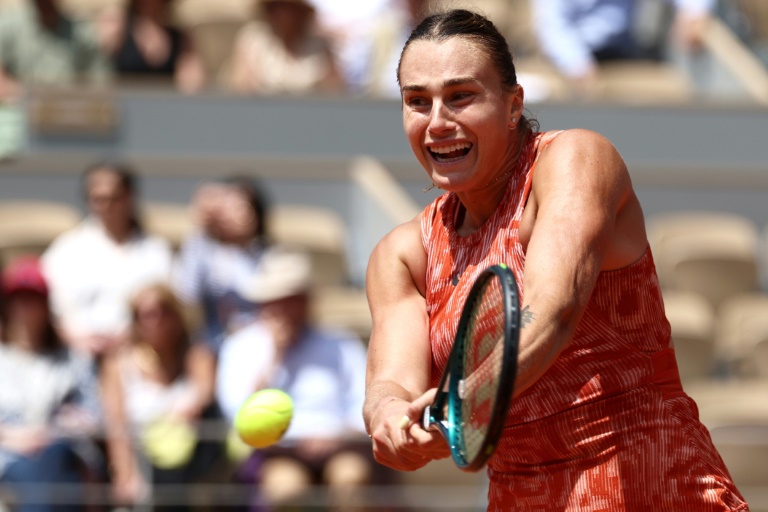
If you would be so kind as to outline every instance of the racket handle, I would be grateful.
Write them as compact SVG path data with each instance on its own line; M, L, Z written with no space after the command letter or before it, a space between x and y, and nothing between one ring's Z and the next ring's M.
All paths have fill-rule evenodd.
M431 412L430 407L429 405L424 408L424 409L422 417L422 428L425 430L430 430L431 428Z

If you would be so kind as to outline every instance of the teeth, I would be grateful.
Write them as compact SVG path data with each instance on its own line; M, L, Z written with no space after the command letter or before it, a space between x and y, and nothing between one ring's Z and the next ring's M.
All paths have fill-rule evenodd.
M430 148L431 151L438 154L444 154L448 153L462 149L467 149L471 147L471 144L467 142L457 143L447 146Z

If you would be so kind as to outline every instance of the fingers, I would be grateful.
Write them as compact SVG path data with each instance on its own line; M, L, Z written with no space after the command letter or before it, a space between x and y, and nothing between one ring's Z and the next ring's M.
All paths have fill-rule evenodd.
M433 402L437 389L431 389L412 402L409 406L404 417L400 421L399 427L403 430L407 430L414 424L420 425L421 423L425 408Z
M382 433L377 432L372 436L374 457L378 462L398 470L411 471L421 468L431 460L444 458L450 455L450 449L440 433L435 431L426 431L422 428L420 423L413 423L409 428L403 429L396 425Z
M426 464L425 457L412 450L407 447L407 437L405 432L399 429L389 428L391 429L377 429L372 435L372 445L374 457L376 461L387 466L398 470L407 471L411 471L420 467Z
M391 401L377 414L373 422L375 426L371 432L372 443L374 456L377 462L398 470L411 471L421 468L431 460L444 458L450 455L450 450L445 440L439 432L424 430L421 425L421 419L424 408L433 401L436 389L432 389L410 403L400 400Z

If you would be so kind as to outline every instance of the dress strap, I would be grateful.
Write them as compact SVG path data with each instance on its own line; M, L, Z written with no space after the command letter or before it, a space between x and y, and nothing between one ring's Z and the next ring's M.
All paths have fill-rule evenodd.
M527 174L523 194L522 200L520 204L524 207L527 203L532 186L534 171L540 155L543 151L557 136L566 130L559 130L552 132L546 132L538 136L533 148L535 155L529 171Z

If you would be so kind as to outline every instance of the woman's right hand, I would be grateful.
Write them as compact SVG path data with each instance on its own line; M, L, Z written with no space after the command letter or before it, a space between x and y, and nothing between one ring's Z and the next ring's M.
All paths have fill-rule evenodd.
M394 469L404 471L414 471L424 466L432 460L445 458L450 456L450 450L444 438L437 431L427 431L423 429L419 421L411 421L407 427L403 429L403 419L407 416L411 416L416 408L422 409L420 403L429 404L436 390L432 389L412 403L396 398L387 398L373 417L371 423L371 435L373 446L373 451L376 461Z

